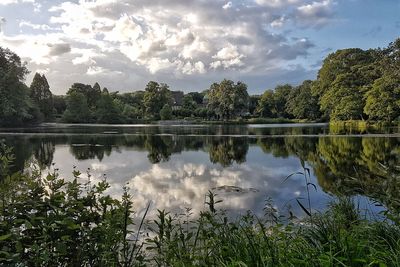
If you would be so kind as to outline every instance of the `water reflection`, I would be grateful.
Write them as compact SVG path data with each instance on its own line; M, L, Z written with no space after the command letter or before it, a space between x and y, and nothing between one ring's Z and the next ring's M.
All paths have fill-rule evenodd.
M301 169L301 161L305 162L312 170L312 179L318 186L318 191L312 195L314 208L321 209L329 199L329 195L361 195L369 197L382 203L393 211L400 210L399 194L400 190L399 167L400 138L393 136L340 136L322 135L329 130L324 124L311 127L223 127L219 126L149 127L84 127L41 127L33 129L24 129L12 134L10 129L3 131L2 138L13 147L16 155L15 170L22 170L26 163L33 160L37 161L42 170L46 170L55 162L63 177L68 177L74 165L83 170L90 168L93 176L100 180L106 173L112 186L110 193L118 195L124 183L129 183L135 193L135 200L138 207L145 207L148 200L152 200L157 208L176 210L189 207L199 210L203 209L205 193L213 187L224 200L222 206L242 213L248 209L261 211L266 196L272 197L280 207L303 194L305 190L302 177L294 177L282 184L286 176Z

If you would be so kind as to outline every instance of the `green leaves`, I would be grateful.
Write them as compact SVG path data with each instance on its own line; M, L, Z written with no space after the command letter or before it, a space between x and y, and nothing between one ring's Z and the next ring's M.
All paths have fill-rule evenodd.
M0 236L0 241L3 241L11 237L13 235L11 234L8 234Z
M32 171L28 177L18 173L12 175L14 183L10 183L5 192L1 191L3 197L0 206L0 266L4 263L13 264L22 264L26 266L66 266L66 264L75 266L102 265L120 265L124 262L130 262L130 266L135 265L136 260L143 257L141 253L141 244L139 240L136 245L126 243L126 237L132 232L128 229L132 224L132 207L128 192L121 201L104 194L109 186L105 180L96 185L89 187L78 182L79 171L74 170L73 178L69 183L58 177L57 173L50 173L43 180L39 172ZM1 190L5 189L3 182Z
M208 108L214 111L218 115L220 120L225 120L234 118L238 116L244 116L248 111L249 100L249 96L247 90L247 85L241 82L234 83L233 81L225 79L219 83L215 83L211 85L207 96L208 98Z

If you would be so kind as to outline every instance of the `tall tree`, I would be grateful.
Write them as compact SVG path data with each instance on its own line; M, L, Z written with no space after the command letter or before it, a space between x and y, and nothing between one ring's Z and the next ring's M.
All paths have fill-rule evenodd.
M172 109L170 105L169 104L165 104L161 110L160 111L160 118L163 120L168 120L172 119Z
M364 111L369 117L369 119L386 121L390 122L400 116L400 79L394 75L393 76L385 75L385 76L375 81L371 90L367 94L367 98L365 107Z
M91 120L91 116L86 97L83 93L76 91L73 90L68 93L67 100L67 107L63 115L63 121L71 123L90 122Z
M19 125L25 123L33 123L40 120L40 113L38 109L31 100L29 96L29 90L24 83L25 76L29 73L26 67L22 62L19 56L7 49L0 47L0 125Z
M272 90L266 90L262 95L259 101L256 109L256 113L260 115L261 117L265 117L270 118L274 116L273 111L274 103L273 94L274 94Z
M101 93L100 87L97 82L93 87L90 85L85 84L81 83L74 83L72 85L67 93L68 94L72 92L77 92L83 94L86 98L88 106L93 112L96 107L97 101L100 99Z
M272 113L277 117L288 117L288 115L286 111L286 104L288 100L288 98L293 88L291 85L287 84L283 85L279 85L275 88L273 96L273 106Z
M312 85L312 81L306 80L299 86L292 90L289 95L288 100L286 104L286 111L292 116L297 119L302 119L315 120L320 117L320 109L317 97L312 95L311 89Z
M34 102L39 108L45 119L49 119L53 118L54 114L54 111L53 96L50 90L50 87L46 78L44 74L42 76L38 73L36 73L30 86L30 95Z
M98 102L97 103L96 116L97 122L102 123L119 123L123 122L122 114L122 110L118 108L117 104L109 93L105 92L103 93L102 93L100 98Z
M257 107L259 102L261 98L261 96L257 95L253 95L249 97L249 112L251 115L255 115L257 111Z
M224 79L221 83L216 83L212 84L209 90L208 95L208 105L209 109L214 110L219 117L223 119L230 119L237 116L248 112L249 96L247 90L247 85L241 82L234 83L233 81Z
M143 98L143 104L145 108L145 116L153 118L159 118L160 111L164 106L164 105L169 103L171 97L168 85L162 83L160 84L151 80L146 86L145 91Z
M363 118L363 108L365 104L361 90L362 87L360 86L357 74L353 73L345 73L337 76L335 80L332 84L330 89L323 95L320 102L321 104L321 109L331 120L336 121L356 119L358 120Z

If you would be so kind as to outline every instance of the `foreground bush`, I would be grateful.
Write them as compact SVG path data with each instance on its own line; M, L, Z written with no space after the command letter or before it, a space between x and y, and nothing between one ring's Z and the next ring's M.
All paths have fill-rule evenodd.
M105 180L93 186L90 181L80 183L79 172L75 170L71 181L66 181L59 177L56 171L43 177L34 167L30 168L30 173L17 173L9 175L6 170L12 161L11 151L3 148L1 171L0 234L0 265L19 266L400 266L400 229L397 223L390 221L372 221L362 217L352 201L346 198L333 202L323 214L314 213L307 219L298 220L292 216L286 217L279 214L270 201L266 201L265 214L261 219L250 213L233 220L217 209L218 201L213 193L209 192L207 202L208 210L193 215L189 208L184 215L175 216L159 210L156 220L145 222L144 217L134 233L132 229L133 205L126 188L120 201L105 194L108 185ZM142 231L147 235L138 235Z

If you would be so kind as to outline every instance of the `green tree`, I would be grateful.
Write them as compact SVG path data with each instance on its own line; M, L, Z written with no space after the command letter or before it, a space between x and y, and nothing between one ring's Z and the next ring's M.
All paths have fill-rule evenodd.
M76 91L70 91L67 96L67 107L63 115L63 121L71 123L74 123L87 122L91 121L91 116L86 97L83 93Z
M159 118L160 112L164 105L169 103L171 97L168 85L162 83L160 84L151 80L146 86L145 91L143 98L143 104L145 108L145 116L153 118Z
M123 122L122 114L122 110L118 107L118 103L114 100L110 94L106 92L105 92L103 93L102 93L96 105L97 105L96 114L95 112L97 122L100 123L119 123Z
M321 98L331 87L333 83L339 75L348 73L353 72L363 66L375 63L374 51L370 50L366 51L358 48L352 48L348 49L339 50L334 53L329 54L324 60L321 68L318 73L317 81L313 86L313 94Z
M393 76L386 75L381 78L376 80L373 85L372 89L366 94L367 98L365 108L364 106L364 111L369 117L369 119L376 120L381 120L390 122L395 119L400 115L400 79Z
M286 105L286 109L287 113L297 119L304 119L315 120L320 117L320 109L317 97L313 96L311 90L312 85L312 81L308 80L303 82L303 84L297 87L290 92Z
M65 112L67 105L66 100L66 96L60 95L53 95L53 103L54 109L57 115L61 115Z
M95 110L97 102L100 98L101 94L100 86L96 82L93 88L91 85L88 85L80 83L74 83L69 90L67 94L71 92L77 92L82 94L86 97L88 105L89 108L93 111Z
M209 90L208 95L208 108L214 111L220 118L225 119L229 119L245 114L248 110L249 96L247 92L247 85L241 82L234 83L233 81L224 79L221 83L216 83L212 84Z
M172 119L172 109L170 105L169 104L165 104L161 110L160 111L160 116L162 120L168 120Z
M53 97L47 80L44 74L42 76L38 73L36 73L30 86L30 95L33 100L33 101L39 108L45 119L51 119L54 115L54 110Z
M125 104L123 109L122 114L127 120L129 122L133 122L138 119L140 119L142 115L140 110L136 107L126 104Z
M262 95L259 101L258 100L258 105L256 109L256 113L258 114L262 117L270 118L274 116L273 112L274 102L273 94L274 94L272 90L266 90Z
M249 97L249 113L254 116L255 114L256 116L258 104L261 98L261 96L257 95L253 95Z
M23 82L28 71L24 64L21 61L19 56L9 50L0 47L0 121L0 125L20 125L26 123L34 123L40 121L40 114L39 110L29 97L29 90Z
M194 100L192 95L190 94L188 94L183 97L183 103L182 107L185 109L187 109L191 111L194 111L197 107L197 102L195 101Z
M360 82L358 79L357 81L358 75L354 73L347 73L338 75L328 91L323 95L320 101L321 105L321 109L331 120L336 121L356 119L363 119L363 108L365 104L361 90Z
M286 104L288 100L288 98L293 88L291 85L287 84L283 85L278 85L275 89L273 95L273 102L272 113L273 113L275 117L288 117L288 115L286 111Z
M195 101L197 105L201 105L203 103L204 93L195 92L191 92L186 95L188 95L192 97L193 101Z

